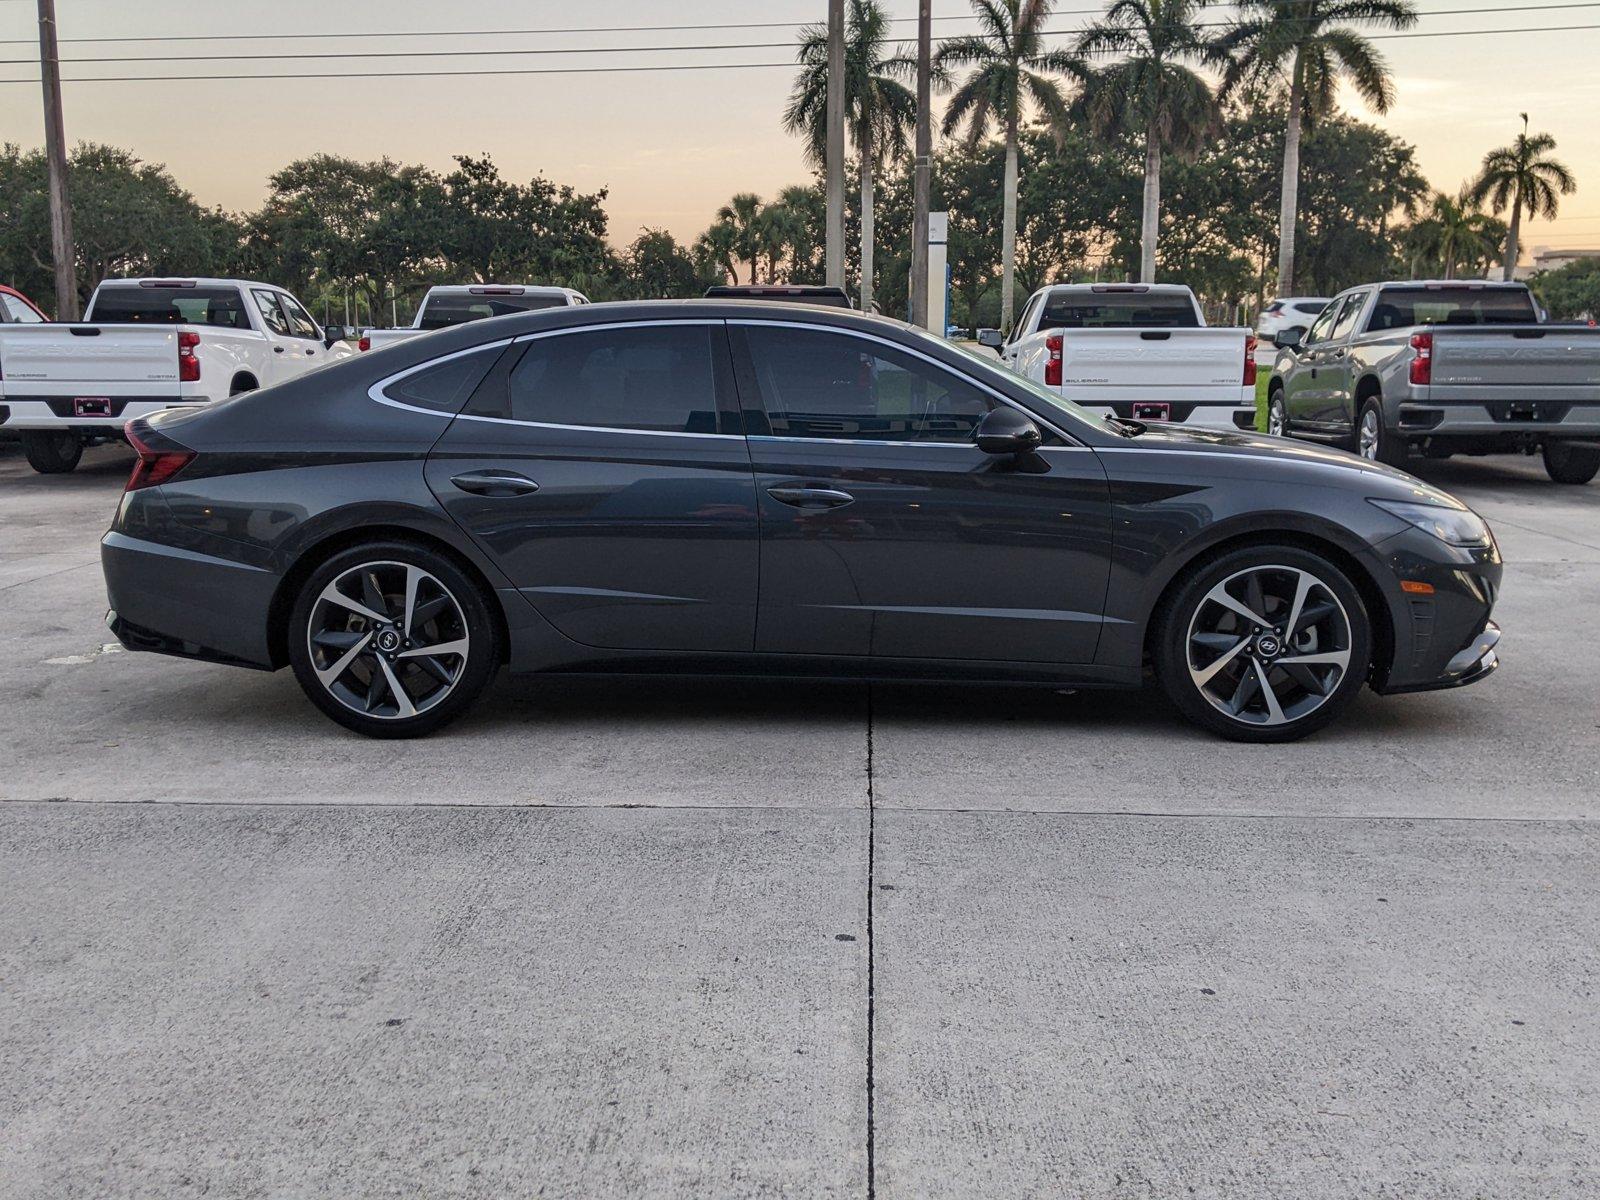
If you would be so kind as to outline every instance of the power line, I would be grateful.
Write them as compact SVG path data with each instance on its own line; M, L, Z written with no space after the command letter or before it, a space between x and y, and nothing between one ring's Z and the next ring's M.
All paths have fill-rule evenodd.
M775 63L710 63L658 64L606 67L503 68L483 70L450 70L350 72L311 72L113 76L83 76L63 78L63 83L163 81L168 82L237 81L260 79L302 80L332 78L346 79L484 76L559 75L707 70L794 69L796 63L788 61ZM1600 28L1600 23L1578 25L1430 31L1370 35L1372 41L1439 37L1493 36L1594 30ZM297 59L318 57L447 56L484 56L510 54L577 53L586 51L537 49L518 51L501 50L483 51L392 53L388 55L289 55L280 57ZM787 48L790 43L749 43L740 45L646 48L592 48L597 52L638 52L651 50ZM37 78L0 79L0 84L38 84ZM33 60L1 60L19 64ZM1103 54L1114 55L1121 52L1110 49ZM275 56L249 56L253 60ZM108 61L147 61L141 59L113 60Z
M325 51L278 53L207 54L202 61L213 62L233 60L261 61L322 60L354 58L373 59L458 57L496 57L526 55L589 54L631 54L679 51L711 51L791 48L792 42L689 43L673 46L608 47L554 47L395 51ZM129 56L80 57L62 60L63 64L189 62L198 61L191 55L135 55ZM1526 11L1522 6L1507 6L1494 8L1442 10L1425 14L1431 16L1486 12ZM1600 0L1585 0L1558 6L1564 8L1600 9ZM0 60L0 65L22 65L34 62L33 58ZM1065 36L1080 30L1050 30L1046 36ZM1399 36L1429 36L1470 31L1436 31L1428 34L1394 35Z
M798 29L808 22L784 21L559 27L528 29L347 31L286 34L141 35L131 36L63 38L61 44L86 44L221 41L279 41L302 40L468 37L493 37L603 33L656 32L781 28ZM1420 17L1506 12L1536 12L1595 7L1593 3L1562 3L1545 5L1496 6L1418 11ZM1052 16L1103 16L1104 8L1057 9ZM974 15L961 14L932 17L933 21L975 21ZM0 39L0 44L33 44L34 38ZM891 24L913 23L916 18L890 18ZM1231 21L1198 22L1204 26L1225 26ZM101 61L90 58L75 61Z

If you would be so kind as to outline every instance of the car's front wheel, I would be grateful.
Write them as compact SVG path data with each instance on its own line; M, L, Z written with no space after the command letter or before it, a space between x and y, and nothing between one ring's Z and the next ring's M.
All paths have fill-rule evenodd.
M1600 471L1600 449L1553 441L1543 447L1543 458L1547 472L1553 482L1579 485L1589 483Z
M499 631L483 589L454 560L423 545L404 542L376 542L344 550L317 568L303 584L292 610L288 632L289 656L295 675L310 699L334 721L368 736L388 738L417 736L435 730L461 714L480 693L500 663Z
M1366 681L1371 653L1370 620L1358 590L1341 569L1323 556L1292 546L1254 546L1232 552L1185 577L1168 597L1159 615L1153 656L1158 680L1180 710L1198 724L1231 739L1252 742L1287 742L1326 726L1345 709Z

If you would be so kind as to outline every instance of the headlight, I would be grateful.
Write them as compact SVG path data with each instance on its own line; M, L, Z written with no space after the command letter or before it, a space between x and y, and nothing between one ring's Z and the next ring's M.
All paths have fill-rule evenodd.
M1490 545L1492 540L1489 527L1479 516L1469 510L1432 504L1370 499L1370 503L1451 545L1469 547Z

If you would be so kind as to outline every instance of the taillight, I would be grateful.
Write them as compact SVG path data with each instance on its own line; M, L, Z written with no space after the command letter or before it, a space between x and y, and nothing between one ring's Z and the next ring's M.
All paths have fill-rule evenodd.
M169 480L195 458L195 452L172 439L148 429L142 433L135 433L135 421L129 421L124 429L125 436L139 457L125 486L125 492L161 484Z
M359 338L358 343L358 349L363 352L371 350L371 341L370 337L364 335Z
M180 330L177 336L179 378L180 382L198 382L201 378L201 364L195 353L201 339L197 332Z
M1431 384L1432 355L1434 340L1433 334L1429 332L1413 334L1410 339L1410 345L1413 351L1413 356L1409 366L1409 380L1412 385L1426 386Z
M1047 358L1045 366L1044 379L1045 384L1051 386L1060 386L1062 382L1063 348L1063 338L1061 334L1050 334L1046 339Z
M1246 386L1255 386L1257 381L1257 373L1256 352L1259 340L1252 334L1247 334L1245 341L1245 350L1242 383Z

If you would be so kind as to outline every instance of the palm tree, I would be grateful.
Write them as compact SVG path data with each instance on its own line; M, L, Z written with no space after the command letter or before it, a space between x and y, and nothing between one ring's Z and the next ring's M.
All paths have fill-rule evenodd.
M1225 63L1222 92L1226 94L1243 82L1287 83L1287 110L1280 213L1279 295L1293 295L1300 149L1303 124L1311 124L1335 111L1337 83L1346 78L1371 109L1385 114L1393 103L1393 81L1382 55L1350 23L1402 30L1415 24L1418 16L1410 0L1244 0L1239 20L1214 43L1217 59Z
M1027 101L1031 101L1055 130L1063 130L1069 121L1067 103L1059 82L1040 72L1063 73L1082 80L1088 74L1076 54L1045 48L1043 27L1055 0L971 0L983 32L946 41L940 47L934 60L941 74L952 67L971 65L974 69L952 95L942 126L948 136L965 124L968 147L976 147L996 121L1002 126L1005 146L1003 197L1001 327L1008 330L1012 322L1014 296L1018 158L1018 135Z
M758 258L761 247L759 221L762 204L760 197L754 193L745 192L734 195L729 202L721 207L716 214L716 223L727 226L731 233L732 249L738 260L750 262L750 284L758 283ZM737 282L737 272L733 273Z
M916 94L894 78L914 75L915 59L887 55L890 20L877 0L849 0L845 37L845 117L860 165L861 227L860 274L860 306L864 312L871 308L874 278L874 174L884 158L904 155L916 114ZM807 160L820 167L825 161L828 66L827 26L813 24L802 28L797 58L802 67L783 117L786 130L805 136Z
M777 282L781 272L780 264L784 256L806 240L807 232L804 215L791 207L781 199L764 206L756 218L756 235L760 251L766 255L768 282Z
M713 265L722 271L724 283L730 276L737 283L737 272L735 260L737 234L732 223L719 219L700 235L695 244L695 254L701 262Z
M1487 201L1497 215L1510 204L1512 215L1506 240L1503 279L1512 280L1519 253L1520 224L1523 214L1550 219L1557 215L1560 195L1570 194L1576 187L1575 178L1566 166L1550 156L1556 145L1554 138L1546 133L1528 134L1528 115L1522 113L1523 130L1512 144L1489 152L1485 157L1480 175L1471 188L1471 195L1478 204Z
M1189 159L1223 126L1222 109L1209 84L1184 62L1209 57L1209 43L1194 19L1209 0L1115 0L1101 21L1084 30L1076 47L1081 56L1121 52L1127 56L1093 75L1085 87L1084 105L1092 127L1105 138L1128 132L1143 138L1145 157L1140 276L1141 282L1154 282L1159 224L1162 154L1167 151Z
M1464 187L1454 198L1441 192L1433 195L1426 214L1407 230L1407 240L1413 253L1413 274L1417 258L1441 264L1444 279L1455 279L1458 265L1469 268L1492 257L1495 238L1493 227L1499 225L1480 210L1468 187Z

